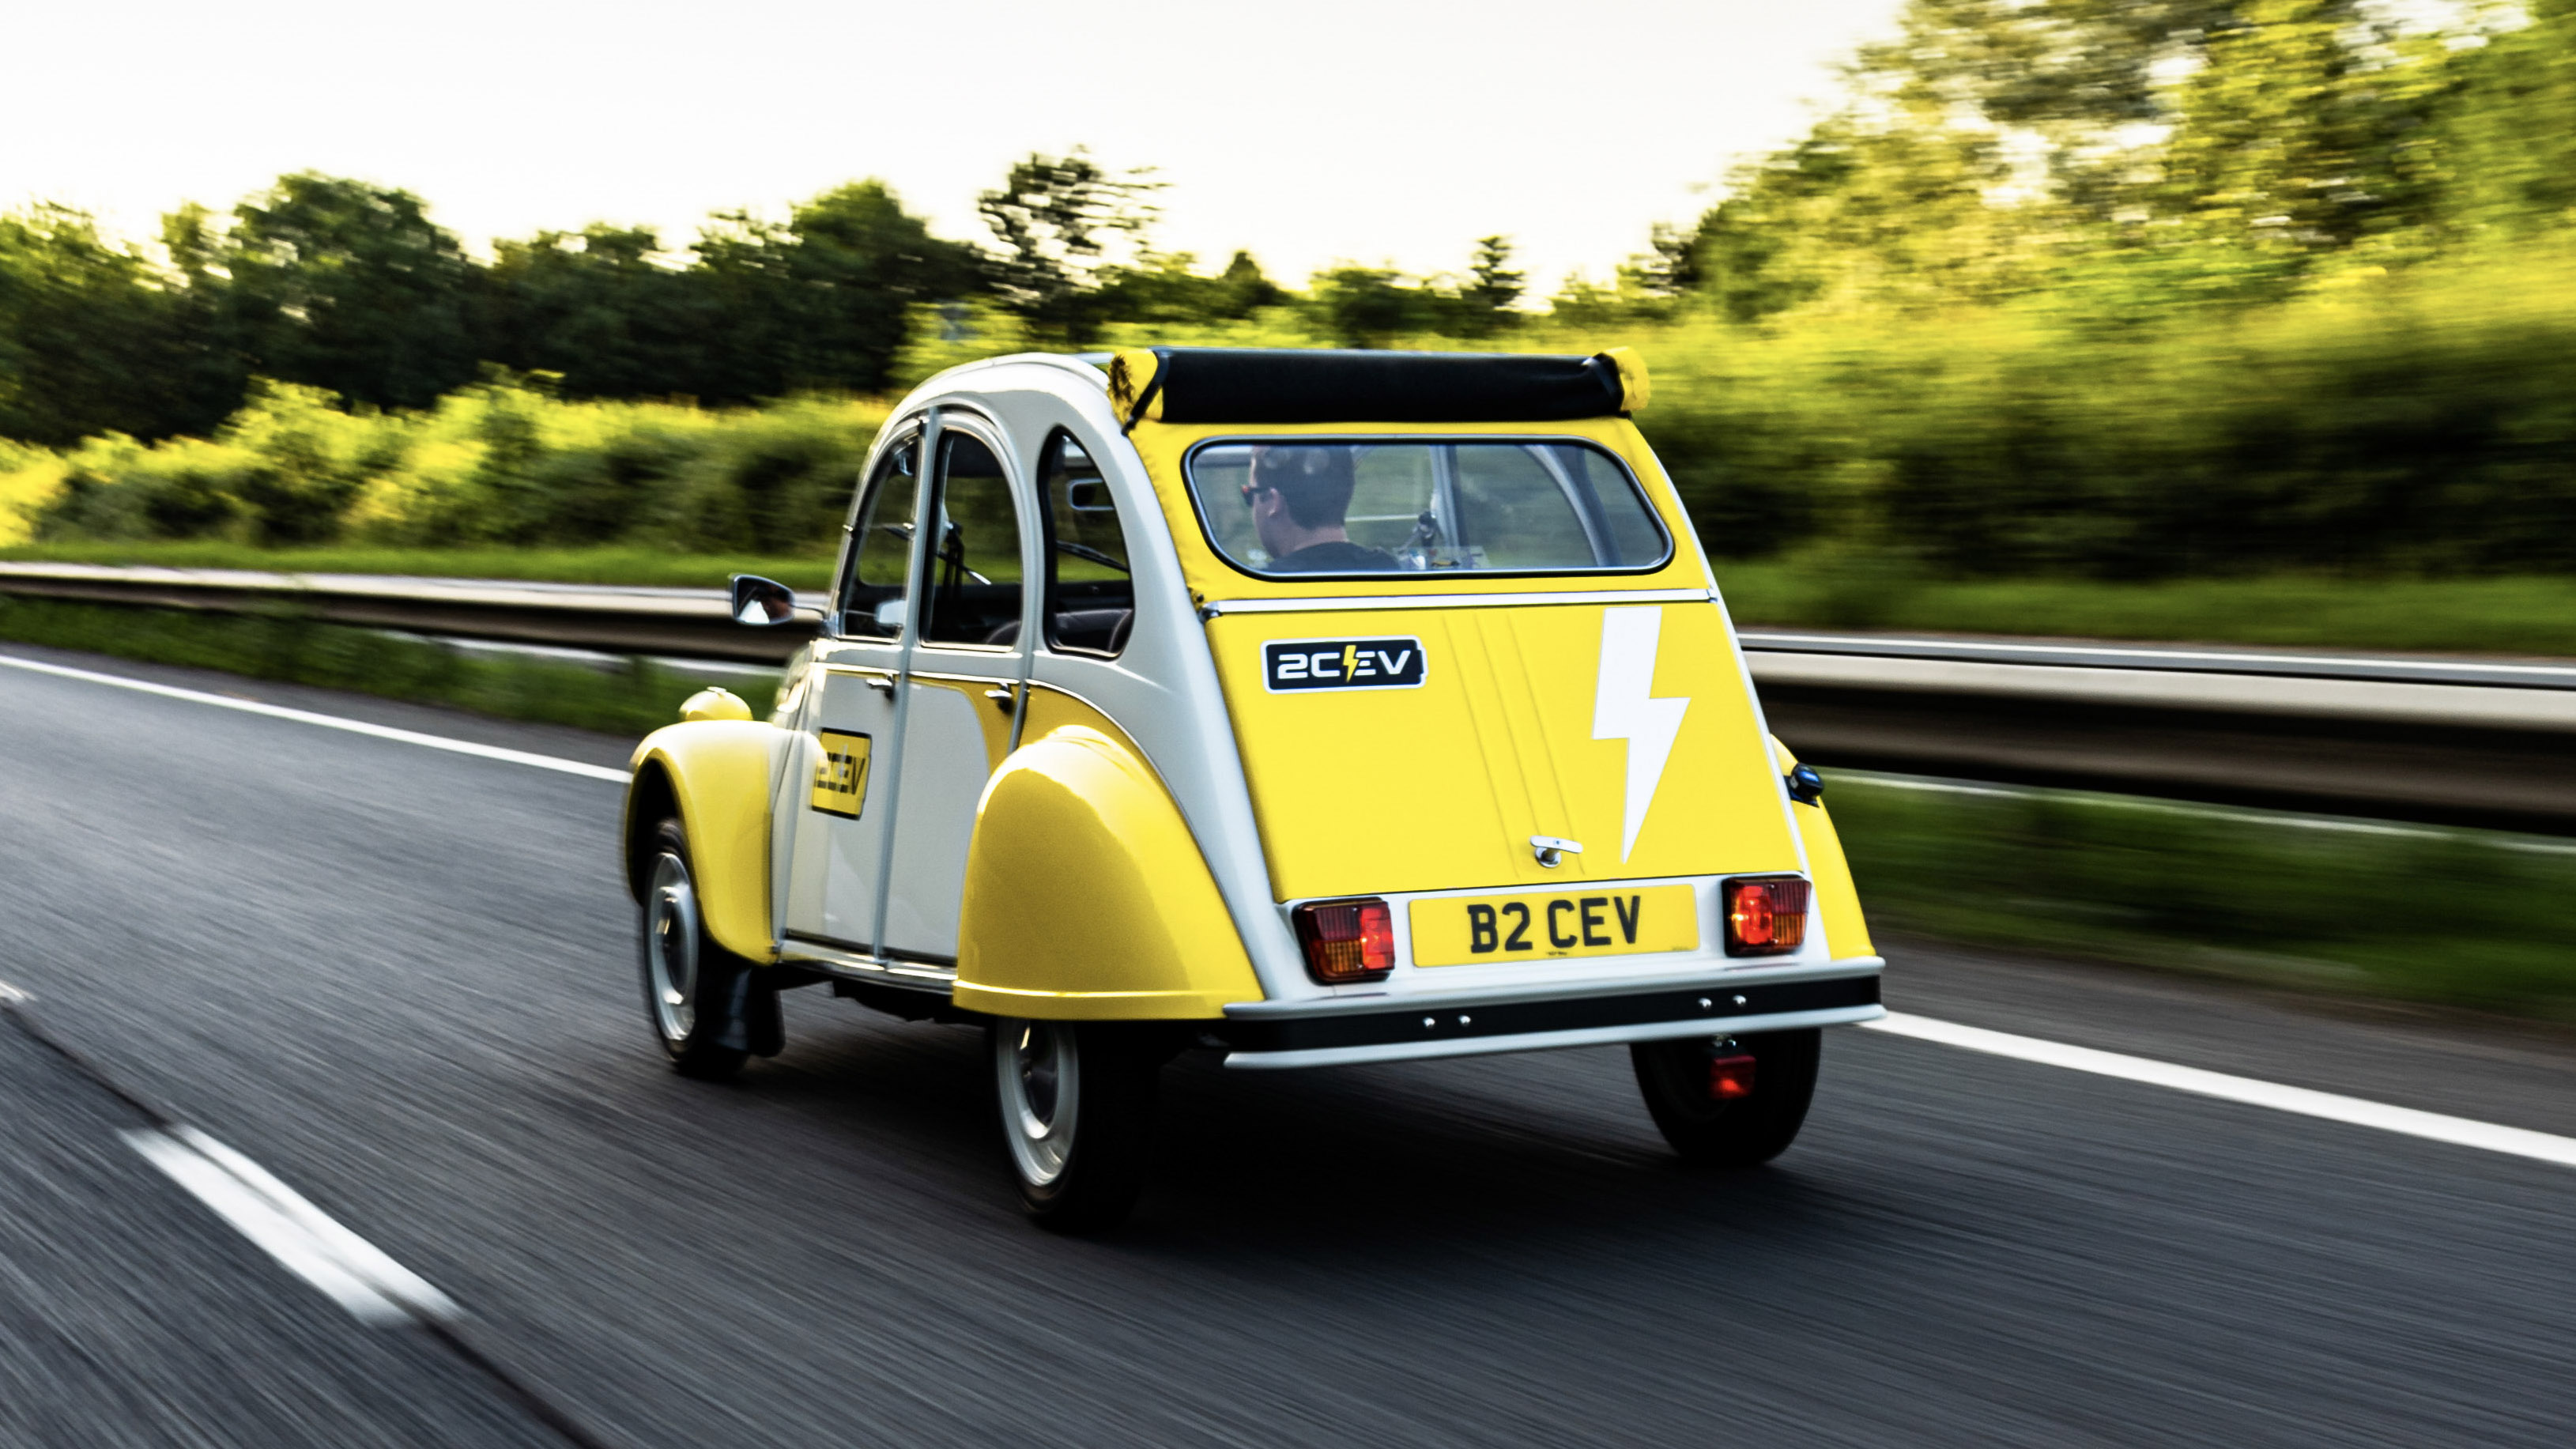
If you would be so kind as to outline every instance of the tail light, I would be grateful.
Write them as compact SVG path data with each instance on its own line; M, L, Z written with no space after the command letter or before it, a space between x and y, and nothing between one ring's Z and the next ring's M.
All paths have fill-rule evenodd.
M1756 1085L1756 1058L1729 1044L1716 1049L1709 1060L1709 1097L1716 1101L1733 1101L1751 1097Z
M1395 964L1391 912L1387 903L1376 897L1302 904L1292 911L1292 922L1311 976L1320 983L1334 985L1375 980L1388 976Z
M1809 882L1793 877L1729 880L1724 885L1726 953L1735 956L1784 954L1796 951L1804 942L1810 897Z

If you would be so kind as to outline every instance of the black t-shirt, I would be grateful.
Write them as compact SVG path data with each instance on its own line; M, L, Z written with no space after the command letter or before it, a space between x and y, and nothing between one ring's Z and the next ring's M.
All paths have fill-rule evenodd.
M1393 555L1383 550L1365 547L1346 541L1330 541L1309 546L1273 560L1269 566L1271 572L1313 572L1392 573L1399 570Z

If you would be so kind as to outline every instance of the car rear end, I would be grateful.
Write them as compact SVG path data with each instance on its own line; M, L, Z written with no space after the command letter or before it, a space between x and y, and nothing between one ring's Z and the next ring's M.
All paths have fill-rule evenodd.
M1301 976L1267 981L1267 1000L1233 1004L1217 1031L1236 1067L1291 1067L1602 1043L1733 1039L1876 1017L1880 969L1824 808L1793 798L1711 576L1676 496L1627 414L1643 401L1643 370L1626 358L1422 358L1170 352L1119 357L1112 388L1167 512L1223 692L1277 912L1296 941Z

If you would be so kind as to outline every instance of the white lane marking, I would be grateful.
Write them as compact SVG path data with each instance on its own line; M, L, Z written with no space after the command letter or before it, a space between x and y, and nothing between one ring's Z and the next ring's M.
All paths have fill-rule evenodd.
M91 671L1 655L0 665L349 732L381 739L624 784L631 778L627 771L549 756L384 726L358 720L261 703Z
M1905 1037L2436 1141L2576 1167L2576 1138L2482 1122L2116 1053L1990 1030L1904 1013L1892 1013L1860 1026Z
M192 1127L174 1130L136 1129L120 1134L139 1153L287 1268L364 1322L377 1326L398 1326L419 1318L454 1319L462 1311L444 1294L335 1221L250 1160Z

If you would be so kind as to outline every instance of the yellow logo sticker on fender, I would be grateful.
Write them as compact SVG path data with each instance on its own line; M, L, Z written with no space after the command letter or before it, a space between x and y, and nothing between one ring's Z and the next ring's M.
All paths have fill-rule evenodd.
M821 749L811 799L812 809L857 820L863 808L871 753L871 736L827 729L817 732Z
M1700 942L1695 890L1686 884L1650 887L1415 900L1409 908L1414 964L1422 967L1695 950Z

